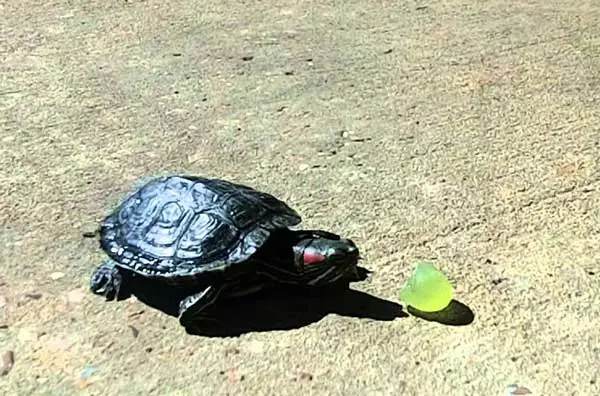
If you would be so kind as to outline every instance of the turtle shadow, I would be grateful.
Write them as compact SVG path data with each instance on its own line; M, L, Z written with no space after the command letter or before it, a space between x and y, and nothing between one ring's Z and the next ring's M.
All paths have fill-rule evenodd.
M209 337L235 337L247 333L297 329L319 321L329 314L380 321L390 321L408 316L400 304L373 296L367 293L355 290L346 283L316 289L291 286L281 286L249 295L241 298L222 300L213 305L209 318L203 320L196 325L186 328L187 334ZM149 287L138 284L132 292L139 301L168 315L177 317L179 304L183 295L175 290L165 290L164 286L160 288Z

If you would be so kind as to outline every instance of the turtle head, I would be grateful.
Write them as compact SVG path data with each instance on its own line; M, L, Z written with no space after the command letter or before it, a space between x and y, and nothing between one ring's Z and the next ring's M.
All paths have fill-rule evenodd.
M313 231L294 245L294 253L295 263L303 277L303 283L315 286L321 286L336 282L341 279L354 280L357 276L357 265L359 258L359 250L353 241L325 231Z

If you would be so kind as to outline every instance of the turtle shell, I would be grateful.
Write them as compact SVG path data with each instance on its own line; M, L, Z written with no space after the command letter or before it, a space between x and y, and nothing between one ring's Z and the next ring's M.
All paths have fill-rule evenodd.
M198 274L224 270L234 264L246 261L269 237L272 230L298 225L302 218L286 204L273 196L246 186L222 180L185 176L169 176L152 179L124 200L122 204L102 221L100 239L103 250L121 266L140 274L152 277L192 277Z

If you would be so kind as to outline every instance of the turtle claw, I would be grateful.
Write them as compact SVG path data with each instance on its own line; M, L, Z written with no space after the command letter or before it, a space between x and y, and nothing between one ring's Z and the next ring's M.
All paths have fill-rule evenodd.
M125 297L122 292L123 278L117 267L111 263L107 262L98 267L98 268L91 277L90 282L90 289L92 293L104 296L108 302L117 299L121 299Z

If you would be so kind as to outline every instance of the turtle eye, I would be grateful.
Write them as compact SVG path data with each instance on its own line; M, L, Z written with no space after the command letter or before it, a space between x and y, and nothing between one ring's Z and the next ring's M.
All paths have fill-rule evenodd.
M303 255L303 259L305 264L308 265L319 263L324 261L325 260L325 256L321 254L315 252L305 251Z

